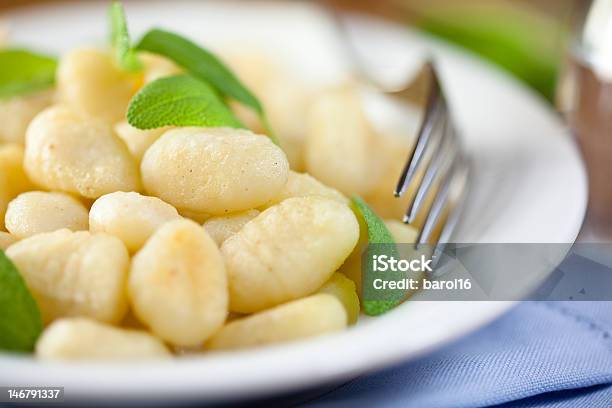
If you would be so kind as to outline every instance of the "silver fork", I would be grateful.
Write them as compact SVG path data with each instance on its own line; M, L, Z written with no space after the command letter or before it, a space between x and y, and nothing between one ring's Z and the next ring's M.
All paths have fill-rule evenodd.
M426 62L424 69L429 77L429 90L422 122L416 138L415 145L400 176L394 194L397 198L402 196L420 172L424 172L416 192L403 219L404 223L411 223L424 206L428 195L436 188L434 197L417 240L417 244L427 243L439 221L447 214L445 224L437 242L447 242L457 224L459 211L467 192L469 177L469 163L463 151L459 137L451 117L444 93L432 62Z
M353 66L360 78L386 95L397 100L414 102L420 84L427 83L426 98L423 118L416 138L415 145L407 160L393 193L398 198L404 195L413 182L419 182L416 192L409 202L408 208L403 218L404 223L412 223L431 199L431 204L428 209L423 225L419 232L415 245L416 250L424 244L433 245L432 264L436 265L459 220L469 188L470 172L469 161L462 148L460 139L452 119L440 81L433 62L428 60L424 65L416 79L405 86L389 90L384 88L380 83L363 69L359 54L355 48L341 16L337 13L332 13L344 41ZM440 222L443 222L440 233L435 242L430 242Z

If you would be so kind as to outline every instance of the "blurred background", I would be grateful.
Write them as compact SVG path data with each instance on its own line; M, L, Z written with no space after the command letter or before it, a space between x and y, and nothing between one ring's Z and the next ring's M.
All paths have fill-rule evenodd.
M580 13L590 2L581 0L317 0L321 3L337 8L374 14L418 27L425 31L466 48L478 54L503 68L522 80L551 102L555 101L555 91L573 24ZM0 0L0 8L9 8L55 1L53 0Z
M577 0L399 0L371 1L328 0L323 2L345 9L354 9L364 12L375 13L394 20L402 20L425 31L468 49L478 54L508 71L525 82L550 101L554 101L557 82L573 27L585 7L590 2Z

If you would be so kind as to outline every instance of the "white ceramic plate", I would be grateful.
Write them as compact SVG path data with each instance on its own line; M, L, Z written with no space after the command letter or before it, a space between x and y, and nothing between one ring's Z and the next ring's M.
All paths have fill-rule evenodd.
M435 56L452 109L475 168L473 193L456 237L459 242L573 242L582 223L587 194L585 171L573 142L560 120L540 98L506 75L477 59L401 27L371 19L352 16L350 20L353 33L376 70L387 78L416 66L426 52ZM513 304L508 302L408 302L382 317L362 320L357 326L339 334L260 350L208 355L169 362L125 363L40 363L28 358L0 357L0 385L50 385L65 386L67 398L179 399L226 400L282 392L349 378L367 371L424 354L485 324L506 311ZM197 3L168 1L129 3L126 7L134 36L153 26L163 26L183 33L218 50L229 43L243 47L265 47L290 62L305 80L317 86L339 81L348 70L333 27L320 10L302 3L275 4ZM13 42L57 52L94 42L102 43L106 35L105 2L81 2L25 9L9 15Z

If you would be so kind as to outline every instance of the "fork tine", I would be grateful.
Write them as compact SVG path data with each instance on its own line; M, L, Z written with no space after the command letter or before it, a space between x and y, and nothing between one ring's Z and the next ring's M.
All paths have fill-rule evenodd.
M449 171L445 177L431 207L417 241L417 245L419 245L427 243L433 231L447 207L452 205L451 195L453 184L457 184L458 193L459 199L463 200L467 189L467 185L469 170L467 163L463 157L457 156L453 162ZM457 205L454 205L441 234L438 240L438 243L449 238L450 234L455 226L448 221L451 221L451 216L455 216Z
M394 192L395 197L399 197L403 195L414 178L433 133L433 129L440 114L444 114L446 109L446 105L442 96L439 82L432 63L427 61L425 68L428 71L431 82L430 90L421 127L418 134L415 146L401 174L397 185Z
M440 234L439 238L433 251L431 268L435 268L440 259L440 256L444 250L456 225L459 221L465 203L469 188L469 174L470 170L468 165L465 163L465 170L463 178L463 184L453 207ZM442 270L434 270L431 277L438 277L446 273Z
M426 198L438 179L443 179L449 170L452 159L458 150L453 135L449 134L452 130L452 124L448 123L448 118L445 118L440 136L441 140L433 152L433 156L427 166L426 172L422 179L415 195L403 219L403 223L412 223L425 203Z
M469 190L469 178L470 168L468 162L462 157L459 172L457 179L459 184L457 196L454 201L453 207L442 230L438 239L438 242L447 242L455 226L458 221Z
M454 162L444 180L442 180L441 185L434 199L422 228L420 231L416 241L417 246L428 242L430 236L443 213L447 200L450 194L450 189L456 165Z

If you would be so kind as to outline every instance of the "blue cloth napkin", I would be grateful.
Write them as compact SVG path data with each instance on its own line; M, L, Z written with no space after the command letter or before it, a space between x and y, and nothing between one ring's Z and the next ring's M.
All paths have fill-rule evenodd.
M532 301L521 303L506 315L483 329L427 357L378 373L356 379L307 405L329 407L394 407L411 408L484 407L488 406L549 408L582 407L612 407L612 302L570 302Z

